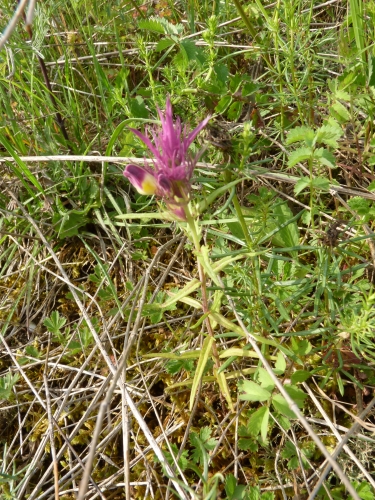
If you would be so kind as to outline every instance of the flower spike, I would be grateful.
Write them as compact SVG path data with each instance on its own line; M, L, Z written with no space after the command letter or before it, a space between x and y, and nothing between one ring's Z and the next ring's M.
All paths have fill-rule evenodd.
M188 149L198 134L206 125L211 116L206 117L194 130L189 133L186 124L182 129L180 117L173 121L173 111L169 96L166 102L166 109L164 115L159 108L157 109L161 123L161 127L154 127L149 131L153 141L146 135L135 129L129 129L141 139L153 155L153 169L146 165L142 167L132 164L126 166L124 174L138 191L142 194L154 194L164 199L170 211L180 219L186 220L185 207L189 201L191 188L190 183L193 171L202 151L194 157L189 154Z

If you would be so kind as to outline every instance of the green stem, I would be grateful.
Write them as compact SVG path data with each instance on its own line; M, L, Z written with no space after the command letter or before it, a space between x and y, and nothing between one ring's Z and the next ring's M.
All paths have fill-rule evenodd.
M205 322L208 334L212 337L214 337L214 333L210 322L209 313L207 293L206 280L206 274L204 269L201 263L197 257L197 261L199 276L201 283L202 303L202 307L204 315L208 314L206 315ZM190 231L190 232L195 248L197 256L201 251L200 241L195 222L190 210L190 206L187 206L185 210L187 221ZM219 369L220 365L220 362L215 340L212 347L213 360L216 368Z

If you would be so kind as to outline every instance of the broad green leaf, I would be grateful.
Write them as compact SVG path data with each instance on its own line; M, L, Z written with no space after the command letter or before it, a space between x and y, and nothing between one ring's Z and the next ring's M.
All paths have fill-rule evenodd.
M11 373L7 373L6 375L0 378L0 399L7 400L11 398L13 394L12 387L16 384L19 379L19 374L17 373L16 372L13 376Z
M275 387L275 383L273 379L269 373L263 367L259 367L258 370L257 374L257 378L262 388L266 390L271 392L273 391Z
M308 371L304 370L298 370L292 374L291 379L292 384L295 385L298 383L302 383L306 381L312 374Z
M307 339L301 340L294 337L291 338L292 349L294 353L300 356L303 356L308 354L312 349L312 345Z
M268 427L270 412L268 407L266 407L266 411L264 412L263 419L261 425L261 435L263 442L266 442L267 439Z
M296 386L288 384L284 384L284 388L288 394L298 406L299 408L303 408L304 402L307 397L307 395L303 390Z
M137 96L129 99L130 110L133 117L136 118L140 118L147 119L149 114L142 96Z
M344 105L337 101L336 103L332 104L331 108L330 110L333 117L337 119L337 121L341 123L345 123L349 122L351 118L349 113L347 109Z
M230 105L232 101L232 97L228 95L226 95L221 98L215 108L215 112L218 114L222 114L228 107Z
M238 121L241 115L243 107L243 103L240 101L236 101L231 104L227 112L227 113L229 120L234 121Z
M182 40L179 45L182 53L185 55L188 61L197 61L199 64L203 64L205 60L205 55L203 51L202 52L202 47L197 46L192 40Z
M277 245L283 247L294 247L299 245L299 232L297 223L291 210L287 204L288 203L277 203L274 207L272 214L275 219L278 228L280 228L278 232L273 236L273 242Z
M296 183L294 187L294 191L295 195L297 195L307 187L309 187L311 182L309 177L303 176L305 177L301 177Z
M240 380L238 383L239 390L244 392L244 394L240 394L239 397L240 400L255 401L265 401L271 398L271 392L264 389L258 384L252 381L248 380Z
M288 167L290 168L294 166L298 163L305 161L312 157L313 152L311 148L305 147L301 147L289 154Z
M212 336L207 336L204 341L198 362L191 390L189 408L191 412L194 405L194 401L198 387L203 376L204 370L206 366L208 359L210 356L212 351L212 347L214 340Z
M275 364L275 370L274 370L277 375L280 375L284 373L286 368L286 363L285 358L281 352L278 352L277 356L277 360Z
M40 357L40 353L36 347L31 345L30 345L25 348L25 351L27 355L35 358L39 358Z
M268 425L269 414L269 410L267 406L262 406L251 415L248 422L247 426L249 434L255 437L259 435L263 430L262 437L263 441L265 441L267 435ZM266 429L265 436L264 438L264 421L266 421Z
M284 397L280 394L276 394L272 399L272 404L277 411L287 417L292 418L298 418L295 414L290 408Z
M356 211L360 216L366 215L368 214L370 209L369 202L368 200L361 197L354 197L348 201L348 204L352 210Z
M144 29L148 31L172 35L177 35L181 33L183 28L181 24L177 24L175 25L171 23L166 19L161 17L155 17L157 16L147 19L143 19L138 22L139 29Z
M164 38L160 40L159 40L155 48L156 53L157 52L161 52L168 48L176 43L173 39L169 38Z
M312 184L311 184L315 189L324 191L328 191L330 186L329 183L328 179L321 177L317 177L312 180Z

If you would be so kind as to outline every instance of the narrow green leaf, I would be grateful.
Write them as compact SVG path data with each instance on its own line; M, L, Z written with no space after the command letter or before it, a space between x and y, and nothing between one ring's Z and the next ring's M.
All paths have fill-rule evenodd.
M232 399L230 393L230 392L224 372L219 372L215 367L213 371L213 372L219 386L221 394L225 397L226 400L231 411L233 412L234 410Z
M268 407L265 407L266 409L264 413L263 418L261 425L261 435L263 442L266 442L267 439L268 427L270 412Z
M165 302L159 305L161 309L165 309L169 307L192 293L197 289L200 287L201 283L198 279L193 279L183 288L176 293L168 293L170 294L170 298L165 301Z
M225 358L233 356L240 357L247 357L259 359L259 355L254 351L244 349L240 348L230 348L220 352L219 357L221 358Z
M194 404L194 400L198 389L199 384L203 376L204 370L206 366L207 362L212 350L212 346L214 341L213 337L207 336L204 341L198 362L191 390L189 408L191 412Z
M0 142L8 152L14 159L15 163L11 162L9 163L10 167L14 172L20 180L27 190L32 197L35 198L35 194L24 180L26 179L36 188L39 193L44 194L44 190L42 186L24 162L20 158L13 148L9 141L0 133Z
M197 212L200 214L204 212L217 198L230 189L239 183L242 182L242 178L239 178L217 189L211 193L204 199L200 202L197 208Z

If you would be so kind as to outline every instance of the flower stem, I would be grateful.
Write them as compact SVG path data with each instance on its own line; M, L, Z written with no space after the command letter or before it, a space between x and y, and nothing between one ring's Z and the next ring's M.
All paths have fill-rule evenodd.
M197 264L198 268L199 278L201 282L202 304L203 314L206 315L205 322L208 334L212 337L214 337L214 333L210 322L209 313L207 294L206 281L206 274L204 269L198 257L201 251L200 241L197 229L196 222L190 210L190 206L187 206L185 210L186 217L188 226L190 230L190 235L192 239L194 244L197 257ZM220 362L216 344L214 340L212 347L212 351L215 368L219 370Z

